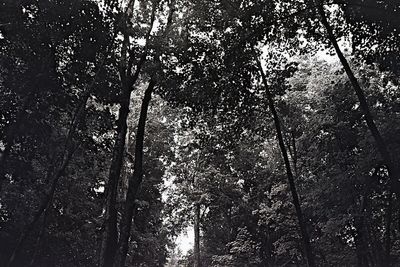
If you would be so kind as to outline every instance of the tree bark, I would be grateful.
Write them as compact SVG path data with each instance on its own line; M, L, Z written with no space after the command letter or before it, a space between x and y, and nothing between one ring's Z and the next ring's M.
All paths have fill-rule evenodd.
M355 242L357 261L357 266L360 267L367 267L369 266L368 255L368 245L367 238L365 234L365 212L366 204L367 200L365 199L369 196L362 196L361 201L359 213L355 214L354 220L355 232L354 240Z
M324 9L323 4L317 0L313 0L317 7L317 8L320 19L327 32L327 37L332 44L339 59L350 81L359 101L362 112L363 112L366 123L374 139L379 152L383 160L387 167L389 175L389 193L390 197L394 191L399 197L400 193L400 185L398 179L399 176L397 168L393 161L386 144L383 139L381 134L378 129L371 113L364 93L359 83L339 46L330 24L327 19ZM389 204L387 210L386 231L384 239L385 247L385 257L388 261L390 257L391 239L390 234L392 211L391 204Z
M194 225L194 248L193 252L194 258L194 267L201 267L200 240L200 203L196 203L195 206Z
M23 232L22 232L15 248L14 249L12 254L8 262L7 266L12 266L14 263L16 258L24 243L24 242L34 228L34 227L39 220L41 216L50 206L52 202L55 192L59 179L64 175L65 170L69 163L73 153L73 150L69 150L72 152L66 154L63 159L61 166L53 177L51 187L45 198L43 200L39 208L34 215L30 223L25 226Z
M310 239L307 230L301 207L300 202L294 180L294 176L291 167L288 154L283 137L281 124L277 113L272 95L269 90L266 77L261 64L260 60L256 58L259 71L261 75L263 84L265 89L269 108L272 114L274 122L279 145L284 162L286 170L287 177L294 204L299 225L304 247L305 252L308 264L311 267L315 266L314 256L310 242Z
M84 112L86 108L86 104L90 96L90 90L86 92L71 121L71 123L65 142L64 148L61 154L61 163L55 172L52 176L51 182L51 186L49 190L38 209L34 215L32 220L24 228L9 260L6 266L11 266L14 264L16 257L21 249L26 239L32 231L37 223L41 217L43 213L47 214L47 210L50 206L54 197L55 191L57 187L58 183L60 179L64 174L67 167L75 151L74 147L72 142L74 134L79 122L79 118L81 117Z
M146 34L144 50L140 57L135 70L132 74L133 57L128 55L128 49L129 37L126 30L128 23L126 20L121 22L125 23L124 27L124 41L121 49L122 57L120 63L120 78L123 89L120 105L119 116L117 123L117 131L110 170L106 195L106 207L103 234L101 245L100 267L112 267L120 258L120 254L118 251L119 243L117 224L118 224L117 211L117 206L118 184L120 179L123 162L127 130L127 119L129 114L130 96L134 85L138 79L142 68L146 60L148 52L148 45L154 23L158 3L155 1L152 8L150 26ZM123 19L133 11L129 6ZM117 254L118 258L114 258ZM128 192L129 195L129 187ZM122 238L122 230L121 231Z
M103 59L91 83L87 87L82 96L82 98L72 118L64 144L64 147L60 155L61 161L60 165L56 169L51 178L51 187L42 202L39 208L34 215L32 220L24 228L9 260L6 266L12 266L24 242L34 228L35 225L44 212L46 217L47 211L53 200L56 188L60 179L64 174L67 167L75 151L73 143L73 138L79 122L85 111L87 103L92 93L99 74L105 63L107 56L111 49L111 44L107 50ZM52 172L53 165L48 172ZM41 231L45 232L45 228Z
M43 220L41 228L35 244L34 252L29 265L30 266L34 267L37 260L40 255L42 247L42 243L45 233L47 225L47 221L49 216L49 213L51 209L51 206L48 206L43 217Z
M121 97L118 120L117 121L117 129L113 151L112 161L110 168L107 188L106 197L106 203L105 218L102 241L101 251L101 259L100 266L108 267L113 265L118 240L117 219L117 198L117 187L121 172L125 148L125 144L127 129L127 120L129 113L130 98L131 92L128 88L125 88Z
M134 170L133 174L129 178L129 182L127 195L120 228L120 238L118 244L118 253L115 261L114 266L119 267L119 266L124 267L129 247L129 240L131 232L132 221L136 196L143 178L143 153L145 130L148 109L155 83L153 79L151 79L143 98L137 130L136 137Z
M49 172L54 174L50 174L51 186L49 190L38 209L34 215L32 220L24 228L9 260L6 266L12 266L16 258L26 239L34 228L36 223L37 223L44 212L47 216L47 211L51 204L60 178L64 175L66 168L67 168L75 150L73 143L73 138L81 118L85 112L87 103L94 89L95 84L99 74L106 60L107 55L111 48L111 46L107 49L106 54L97 71L94 78L82 95L82 99L79 104L72 118L64 144L64 147L60 155L61 161L60 165L55 167L56 171L53 173L54 166L49 167ZM45 232L45 228L40 231ZM44 218L45 222L48 218Z

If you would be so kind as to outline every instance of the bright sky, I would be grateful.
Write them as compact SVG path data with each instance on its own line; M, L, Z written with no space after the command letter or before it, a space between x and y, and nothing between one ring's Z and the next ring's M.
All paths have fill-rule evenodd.
M176 241L177 247L181 250L184 255L187 254L188 251L193 248L194 244L194 234L193 227L189 227L179 235Z

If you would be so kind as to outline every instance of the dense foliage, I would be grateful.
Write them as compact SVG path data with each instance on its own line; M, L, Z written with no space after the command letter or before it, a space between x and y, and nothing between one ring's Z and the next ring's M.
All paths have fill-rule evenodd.
M400 266L400 78L400 3L395 0L332 0L252 0L34 0L1 0L0 5L0 266L90 266L113 267L139 266ZM177 238L191 228L193 247L182 252Z

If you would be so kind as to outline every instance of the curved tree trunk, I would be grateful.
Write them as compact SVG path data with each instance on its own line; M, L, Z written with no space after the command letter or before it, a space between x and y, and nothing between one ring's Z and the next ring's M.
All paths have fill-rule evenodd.
M143 178L143 153L145 129L146 122L149 104L150 102L152 93L155 86L154 80L152 78L145 92L142 103L136 136L134 170L133 174L129 178L128 190L123 213L120 229L120 238L118 246L118 252L114 265L124 267L129 246L129 240L131 232L132 221L135 204L135 200L141 183Z
M304 248L308 264L311 267L315 266L314 258L314 254L313 254L309 236L307 230L300 203L294 180L294 176L291 167L288 154L283 137L281 124L275 106L273 98L269 90L266 77L261 64L260 59L256 58L259 71L260 72L265 89L269 108L272 114L275 126L280 149L284 161L285 167L290 189L292 196L300 229L301 235L303 240Z

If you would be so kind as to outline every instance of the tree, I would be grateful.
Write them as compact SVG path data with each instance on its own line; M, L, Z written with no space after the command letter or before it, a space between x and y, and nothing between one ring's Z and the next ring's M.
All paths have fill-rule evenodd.
M0 2L0 261L13 266L163 266L167 263L182 266L272 266L303 265L364 266L399 265L399 211L396 155L400 152L398 54L397 17L400 7L397 1L362 1L224 0L56 1L21 1ZM173 240L188 227L193 228L194 247L185 255L178 253Z
M117 222L117 210L116 203L118 182L120 178L125 148L125 144L127 129L127 120L129 112L131 93L134 89L133 87L137 81L147 57L148 49L148 45L155 18L158 2L154 1L151 6L150 13L150 21L148 21L148 28L144 31L143 36L146 44L142 47L139 58L135 58L134 51L138 47L132 46L129 42L130 33L128 32L131 18L133 14L134 2L128 3L127 9L121 13L123 14L121 22L122 24L121 31L124 38L121 45L121 57L119 62L120 92L118 96L119 110L112 160L111 161L110 172L107 184L106 198L105 221L102 245L101 262L101 266L113 266L118 241ZM142 11L149 12L146 5ZM135 70L132 69L135 63ZM146 19L145 15L142 19Z
M346 72L360 103L361 108L364 114L366 122L381 155L388 169L390 180L390 190L398 194L399 190L399 182L397 166L394 163L392 157L382 136L376 125L367 102L365 95L358 81L343 54L337 42L332 29L326 17L324 9L322 4L315 2L317 6L318 11L321 21L327 32L328 38L332 44ZM385 249L387 254L386 258L390 261L391 240L390 233L390 228L392 217L391 193L390 193L387 213L386 230L387 228Z
M382 160L377 156L376 149L370 142L372 137L368 135L367 129L363 124L362 112L357 102L356 96L348 96L348 90L351 86L339 63L325 63L321 61L303 61L299 66L299 70L291 80L292 88L298 88L287 93L286 102L291 106L293 111L307 110L303 115L304 120L297 122L297 130L300 134L297 144L299 153L298 160L300 176L309 177L310 181L315 179L315 183L306 191L305 196L309 196L310 200L305 199L305 203L323 203L324 207L312 208L317 224L316 229L322 229L322 237L316 238L326 243L318 247L330 248L334 251L324 251L326 261L339 261L334 264L342 264L339 259L334 259L330 256L335 254L339 251L344 251L340 247L348 244L336 244L335 236L340 236L345 240L354 235L356 250L358 254L358 263L362 265L383 262L382 243L386 226L380 230L374 227L382 226L385 215L380 211L373 216L369 213L376 209L384 209L387 205L387 174L382 173ZM386 129L386 120L377 102L389 103L385 99L392 85L375 79L381 75L377 69L369 67L365 63L352 64L357 71L371 105L377 107L377 115L382 123L382 129ZM317 160L309 160L309 155L323 160L324 166L314 164ZM348 224L358 230L354 232L345 230L344 224ZM348 261L352 260L354 255L350 253ZM397 147L392 142L391 146L395 151ZM349 210L353 210L349 218ZM322 82L320 77L326 77ZM324 188L318 189L322 184ZM326 212L317 212L325 210L330 212ZM380 86L381 92L377 91Z
M3 52L11 52L9 59L3 58L6 63L12 56L19 56L22 60L14 65L20 67L21 71L8 83L3 83L2 90L17 99L25 95L22 109L10 114L11 118L5 121L2 141L4 145L4 157L2 157L2 178L9 177L11 183L22 178L20 174L6 169L7 165L12 163L11 158L17 164L25 156L31 159L40 161L45 160L45 155L50 161L50 165L42 169L40 165L38 173L42 172L42 177L35 175L38 179L38 184L50 182L50 186L31 221L27 223L20 237L10 261L12 263L22 246L25 240L43 214L45 221L54 196L59 179L63 176L78 143L73 139L78 139L75 132L82 131L84 114L90 113L85 108L97 78L95 73L104 65L105 57L103 48L108 36L99 34L95 31L105 29L105 24L96 4L88 1L76 1L76 3L52 3L44 2L40 4L25 5L11 4L7 6L20 20L16 24L11 19L11 27L6 27L4 39L8 44ZM31 156L24 154L24 147L29 147L29 142L37 143L31 152ZM26 34L23 38L18 38L19 32L12 28L24 27ZM77 16L77 20L72 25L65 22L71 16ZM41 69L34 68L39 57L43 59ZM87 56L83 59L79 57L88 49L94 52ZM57 120L62 121L60 131L55 130ZM67 63L67 57L76 58L75 64ZM61 112L72 112L71 118L64 116ZM17 86L20 78L24 78L21 88ZM73 45L66 37L77 40ZM86 12L88 20L84 20L82 16ZM70 10L68 14L59 15L66 10ZM74 76L80 76L81 80L75 80ZM39 37L33 41L32 35ZM6 65L11 71L12 65ZM63 101L72 101L72 105ZM47 97L51 100L43 102ZM20 147L19 151L14 146ZM33 164L33 169L38 166ZM70 54L65 53L69 49ZM45 142L51 140L50 144Z
M287 175L288 180L293 199L293 203L295 207L300 229L301 234L303 239L305 252L307 257L307 261L309 266L313 266L315 265L313 252L311 247L310 240L305 223L305 219L304 219L299 198L294 181L294 177L291 165L289 160L289 156L286 148L285 141L283 135L280 121L277 113L275 107L273 99L268 87L268 83L260 61L257 58L258 67L262 77L262 81L265 88L269 109L271 110L277 134L277 136L283 159L285 164Z

